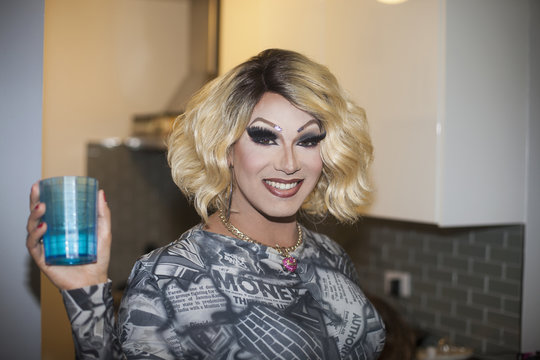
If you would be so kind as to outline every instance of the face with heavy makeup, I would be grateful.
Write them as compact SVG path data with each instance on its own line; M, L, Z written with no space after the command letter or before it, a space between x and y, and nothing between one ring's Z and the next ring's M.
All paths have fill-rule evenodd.
M319 144L324 138L325 134L321 127L320 122L311 115L297 108L279 94L269 92L264 94L253 110L247 127L238 141L234 144L230 160L233 167L235 183L233 193L231 211L240 215L254 215L258 213L268 218L287 218L294 217L306 198L314 188L322 172L322 160L320 154Z

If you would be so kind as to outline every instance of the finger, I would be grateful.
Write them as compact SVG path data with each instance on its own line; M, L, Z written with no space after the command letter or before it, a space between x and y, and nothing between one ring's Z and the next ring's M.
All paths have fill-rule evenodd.
M28 218L26 230L29 234L32 231L39 225L40 221L46 210L46 204L44 203L37 203L37 205L32 209Z
M39 203L39 182L37 182L32 185L30 194L29 203L30 210L34 209L37 204Z
M104 190L100 189L98 193L98 204L97 202L98 208L98 215L99 217L106 216L106 212L108 211L108 205L105 196Z
M97 228L105 233L110 233L110 210L106 201L104 191L99 189L98 198L98 221L99 225L102 225L101 229Z
M30 254L35 261L39 264L44 261L43 256L43 246L40 240L46 232L47 226L45 223L41 223L41 224L31 231L28 234L26 241L26 246Z
M104 191L100 190L98 194L98 239L100 243L98 245L98 249L99 253L108 253L110 249L111 235L111 223L110 210L106 201Z

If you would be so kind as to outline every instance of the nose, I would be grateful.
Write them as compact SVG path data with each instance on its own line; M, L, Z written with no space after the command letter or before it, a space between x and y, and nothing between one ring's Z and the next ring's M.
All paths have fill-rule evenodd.
M276 161L276 170L282 171L288 175L294 174L296 172L300 169L299 163L296 155L294 149L286 147L283 147Z

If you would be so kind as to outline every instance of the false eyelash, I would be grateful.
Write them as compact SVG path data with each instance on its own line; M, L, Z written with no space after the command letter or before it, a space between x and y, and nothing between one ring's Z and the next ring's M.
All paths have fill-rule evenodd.
M302 137L298 140L298 144L302 146L309 147L313 147L318 145L326 136L326 132L323 132L323 133L316 135L307 134Z
M256 126L252 126L247 128L246 130L252 141L258 144L268 145L275 144L275 140L279 137L272 131L268 129Z

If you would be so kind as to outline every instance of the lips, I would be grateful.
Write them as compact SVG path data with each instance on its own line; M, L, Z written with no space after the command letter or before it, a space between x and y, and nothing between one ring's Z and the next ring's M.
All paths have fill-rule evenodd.
M262 182L268 190L274 195L280 197L285 198L294 196L300 189L300 188L304 180L296 179L291 180L273 179L266 179Z

